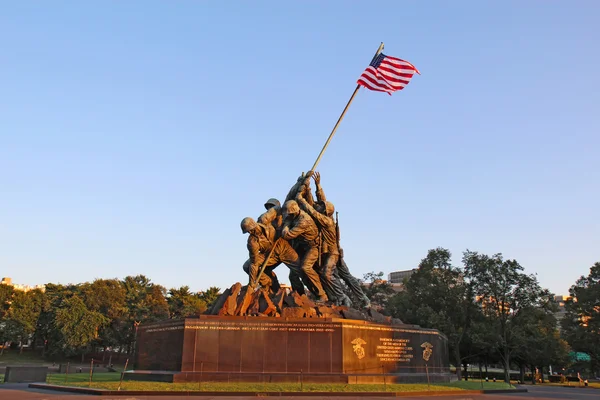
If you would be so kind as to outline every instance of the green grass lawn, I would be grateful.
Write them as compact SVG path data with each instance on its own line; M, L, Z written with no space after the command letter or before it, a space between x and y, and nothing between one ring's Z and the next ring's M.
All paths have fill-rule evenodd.
M15 364L37 364L48 363L48 361L45 361L41 356L36 353L29 351L25 351L19 355L19 350L5 350L4 353L0 357L0 365Z
M436 385L450 387L457 387L464 390L501 389L511 389L515 386L500 381L496 382L483 382L475 380L471 380L469 381L459 381L448 383L441 383Z
M446 391L481 390L481 383L477 381L464 381L445 384L437 384L429 386L425 384L325 384L306 383L302 386L298 383L238 383L204 382L200 385L196 383L171 383L124 381L120 390L174 391L230 391L269 392L291 392L295 391L320 392L355 392L378 391L406 392L415 391ZM51 374L48 378L48 384L88 387L89 383L89 375L82 373L78 374L69 374L67 383L65 383L65 374ZM116 390L119 385L120 373L96 373L93 377L92 388ZM483 382L483 389L499 389L509 387L504 383Z
M65 374L48 374L47 383L59 385L64 385L66 381L69 385L73 383L75 385L79 386L79 383L89 383L89 372L84 373L69 373L68 376ZM94 373L92 379L94 383L116 382L118 386L120 378L120 373L116 372L103 372L99 373Z

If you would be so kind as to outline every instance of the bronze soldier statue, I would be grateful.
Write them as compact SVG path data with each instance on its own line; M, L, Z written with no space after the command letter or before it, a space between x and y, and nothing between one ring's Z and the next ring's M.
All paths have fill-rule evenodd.
M267 200L264 205L265 209L268 210L274 207L275 207L278 209L280 209L281 205L278 199L274 198L271 198Z
M276 232L275 236L275 240L281 237L281 231L283 227L283 220L280 202L274 198L270 198L264 205L267 211L258 217L258 222L264 224L270 224L274 227ZM292 289L300 294L305 294L304 287L301 276L294 269L290 269L289 278Z
M283 262L290 270L289 278L293 290L301 294L305 294L304 285L321 301L331 300L338 304L351 305L350 299L344 292L340 279L344 280L353 292L367 304L369 300L364 294L358 280L351 275L343 259L343 254L339 244L339 227L332 217L334 210L333 204L327 201L320 185L320 174L309 171L306 175L302 174L289 192L283 208L277 199L271 198L264 204L266 211L260 215L257 222L250 217L244 218L241 224L242 232L249 233L247 245L250 257L244 264L243 269L250 277L250 283L253 284L268 254L273 251L257 284L277 292L280 286L274 269ZM316 204L310 189L311 176L317 185L317 202ZM318 259L320 261L321 277L314 268ZM301 210L298 201L302 206Z
M297 201L301 209L310 215L313 219L320 231L321 237L321 254L319 267L321 280L324 289L329 299L337 305L344 305L351 306L350 299L343 293L343 289L335 273L335 269L339 259L339 255L336 231L336 226L332 216L334 212L334 205L330 202L322 202L318 199L313 208L303 197L303 192L299 192L297 196ZM320 177L317 172L313 177L316 183Z
M319 276L314 267L319 255L318 242L319 232L317 227L311 216L302 211L295 200L287 200L283 206L283 212L284 226L281 237L286 240L294 240L294 244L297 252L302 254L301 259L297 267L295 266L289 268L296 269L297 274L305 280L304 283L313 294L321 301L327 301L328 297L323 289Z
M344 281L349 288L357 298L361 299L361 306L365 308L370 308L371 305L370 300L365 294L363 290L359 280L352 275L344 259L343 254L343 249L339 248L340 252L340 256L337 265L336 272L339 278Z
M247 244L249 254L249 258L244 265L244 270L249 274L250 284L253 284L266 257L270 250L275 246L274 250L258 283L262 286L275 292L279 290L279 282L273 270L282 263L294 270L298 269L299 258L296 252L287 241L283 240L275 241L275 228L271 225L267 225L255 222L251 217L245 217L241 223L241 228L243 233L249 233Z
M310 179L314 171L310 171L305 175L303 174L299 176L296 183L292 187L286 197L286 202L290 200L295 200L299 192L303 192L305 200L312 206L314 204L314 200L310 191Z
M337 262L337 267L335 273L340 279L344 281L357 298L361 299L362 306L367 308L370 307L370 300L365 294L359 281L351 274L347 265L343 257L343 251L340 246L339 242L340 238L339 233L339 226L336 220L335 225L336 239L337 247L339 250ZM320 183L320 173L316 173L312 176L316 186L316 191L317 203L325 204L328 203L324 192ZM331 215L333 215L333 205L332 207L332 211Z
M276 232L276 236L279 237L281 229L282 229L283 221L281 210L281 206L280 201L274 198L270 198L264 205L266 211L258 217L258 223L267 224L271 224L275 228Z

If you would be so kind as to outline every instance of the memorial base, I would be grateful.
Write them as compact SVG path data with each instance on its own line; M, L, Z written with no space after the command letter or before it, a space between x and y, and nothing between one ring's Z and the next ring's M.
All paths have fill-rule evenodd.
M125 373L125 379L167 382L296 382L356 384L367 383L417 383L436 382L448 382L455 376L449 371L447 340L439 331L410 325L387 325L357 320L326 318L311 318L295 319L268 317L237 317L203 316L199 318L192 318L141 325L138 330L134 370Z
M282 373L267 373L263 374L249 373L210 373L204 374L184 372L150 371L133 370L124 373L124 380L174 383L197 382L209 382L232 383L242 382L263 383L320 383L361 384L428 383L427 373L385 374L366 375L362 374L353 375L343 374L306 374ZM456 380L456 375L447 373L429 374L429 383L448 383Z

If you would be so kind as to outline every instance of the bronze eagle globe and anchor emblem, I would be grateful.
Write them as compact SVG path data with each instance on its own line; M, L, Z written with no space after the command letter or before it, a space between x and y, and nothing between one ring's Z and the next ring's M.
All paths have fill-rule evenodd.
M425 342L421 344L421 346L424 350L423 351L423 358L426 362L429 361L430 358L433 352L432 350L433 346L433 345L428 342Z
M363 345L367 343L367 342L360 338L356 338L351 342L353 345L353 349L359 360L365 357L365 349L361 346Z

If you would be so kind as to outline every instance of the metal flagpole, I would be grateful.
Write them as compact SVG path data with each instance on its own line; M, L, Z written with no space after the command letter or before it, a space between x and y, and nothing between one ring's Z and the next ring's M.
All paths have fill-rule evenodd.
M333 129L323 147L311 169L311 171L315 171L318 164L330 142L349 107L358 92L361 86L358 84L345 107ZM380 45L371 62L380 54L384 47L383 41Z

